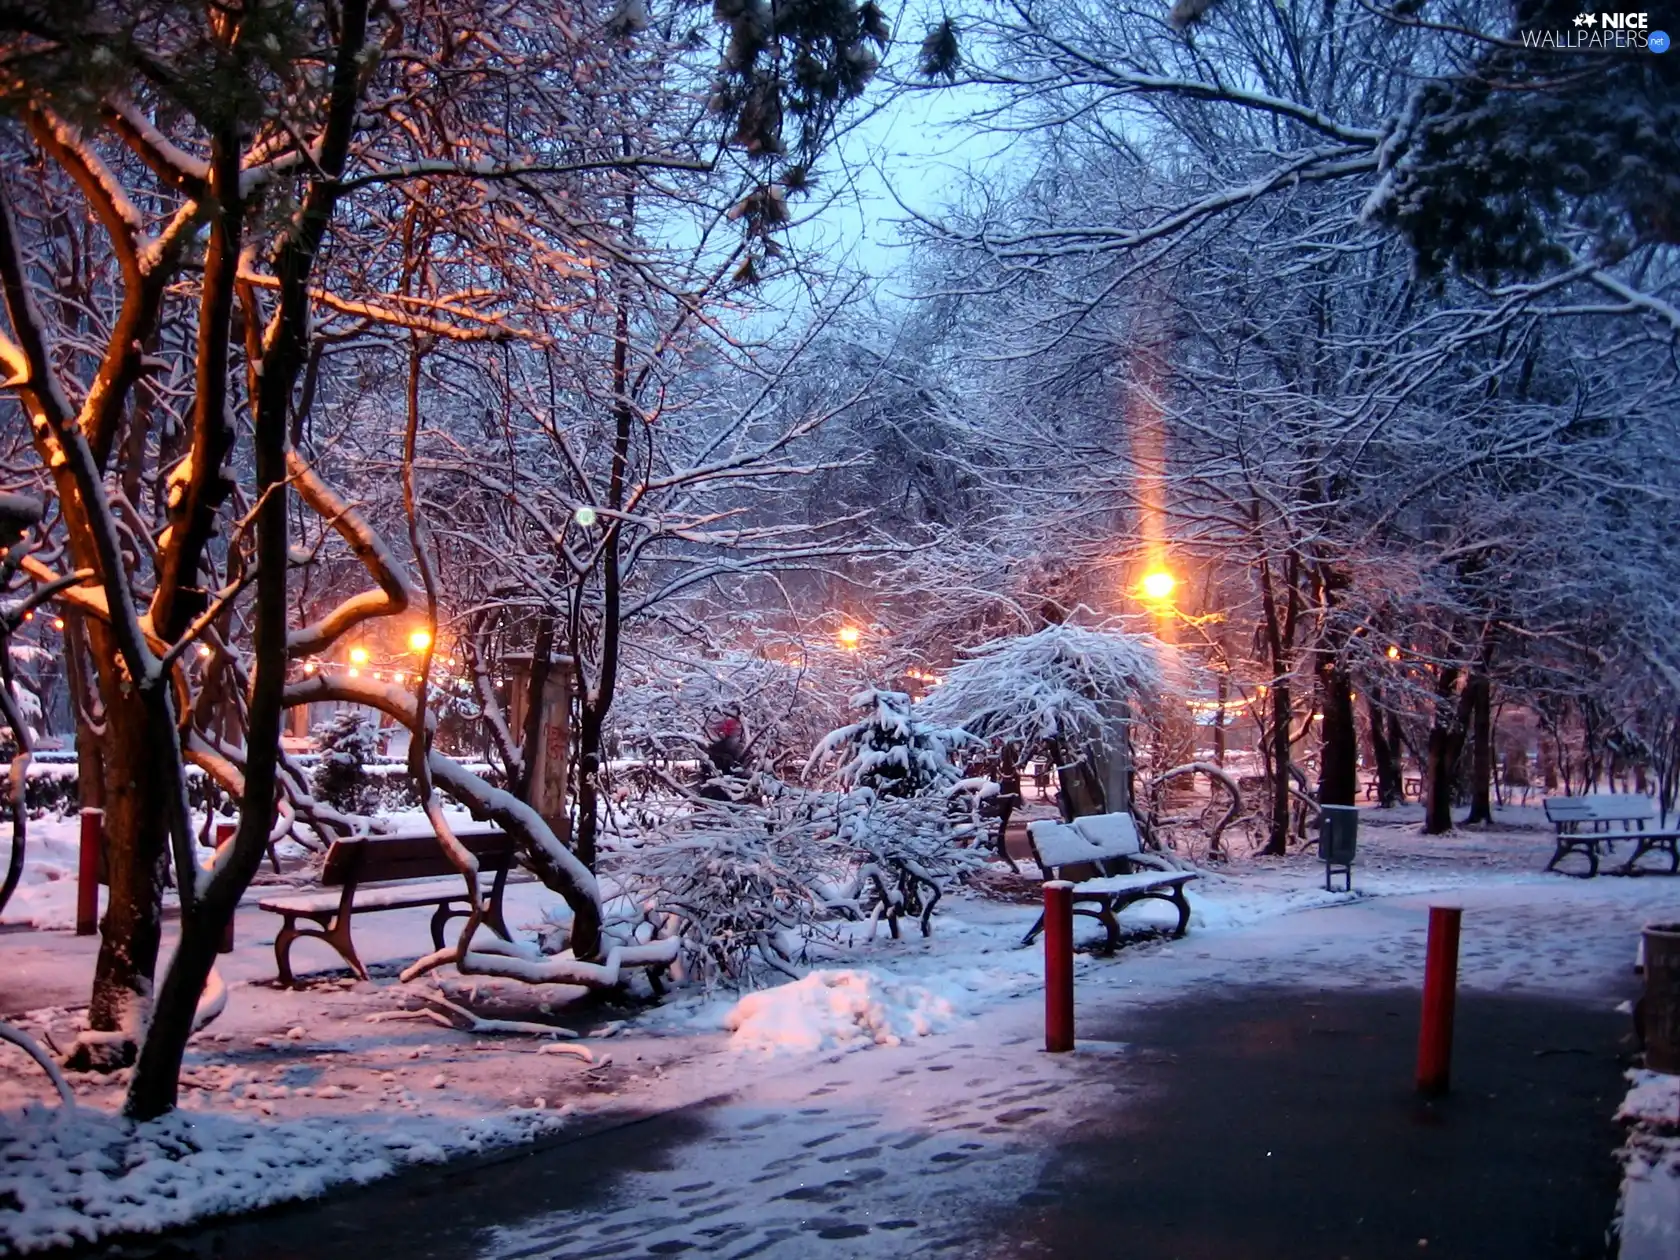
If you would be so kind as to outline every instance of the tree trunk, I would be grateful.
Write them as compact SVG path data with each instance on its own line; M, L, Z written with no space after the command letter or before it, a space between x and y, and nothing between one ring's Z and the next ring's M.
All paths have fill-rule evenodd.
M1229 697L1229 676L1227 671L1221 669L1217 675L1216 706L1213 727L1213 739L1214 763L1223 768L1225 764L1227 742L1227 705Z
M538 759L541 754L540 743L544 712L544 694L552 664L554 619L543 613L538 619L526 696L523 727L521 734L521 758L518 775L510 785L513 795L530 804L530 792Z
M133 1063L137 1040L147 1023L161 936L162 898L168 875L171 795L165 786L174 769L155 742L144 702L118 666L116 647L105 626L88 622L89 647L99 666L106 706L103 740L105 862L109 891L89 1003L87 1028L94 1033L130 1033L130 1039L122 1042L79 1042L66 1062L73 1070L110 1070Z
M128 1118L146 1121L176 1106L180 1066L218 946L244 892L262 861L276 812L276 789L288 659L287 632L288 505L287 436L293 394L310 342L308 280L343 188L337 181L345 166L353 130L368 18L367 0L347 0L339 14L340 42L333 65L330 111L316 163L323 177L311 187L274 263L280 292L261 359L250 366L254 464L259 497L256 512L257 591L254 613L245 766L239 825L229 854L196 897L184 895L198 872L184 870L181 939L161 987L123 1110ZM211 173L220 213L212 225L211 252L230 268L219 278L231 294L232 264L239 254L240 152L236 133L213 137ZM225 342L231 331L229 309L216 307L217 333ZM206 267L206 311L210 311L212 274ZM183 582L195 582L197 565L187 567Z
M1374 683L1368 686L1368 711L1373 758L1377 773L1378 798L1380 807L1386 809L1393 808L1404 802L1404 784L1402 748L1398 739L1391 737L1390 727L1398 724L1398 717L1381 709L1379 693Z
M1292 799L1290 794L1292 745L1291 728L1293 717L1290 687L1280 681L1271 688L1272 712L1272 728L1270 734L1272 753L1271 813L1267 841L1261 852L1267 855L1282 856L1287 853L1292 811Z
M1319 671L1322 694L1321 760L1318 799L1320 804L1357 805L1357 731L1349 674L1335 663L1334 657L1324 654Z
M1429 737L1424 778L1425 812L1423 835L1449 834L1453 828L1452 804L1453 790L1465 736L1465 698L1457 694L1458 667L1445 667L1438 682L1434 718Z
M1491 711L1491 682L1486 674L1478 671L1471 674L1467 687L1471 713L1472 756L1471 761L1471 803L1466 825L1478 824L1491 825L1494 820L1490 795L1493 776L1493 741Z

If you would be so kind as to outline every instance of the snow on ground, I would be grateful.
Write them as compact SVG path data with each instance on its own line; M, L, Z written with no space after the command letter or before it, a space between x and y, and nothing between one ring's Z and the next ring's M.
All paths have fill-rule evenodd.
M1630 1089L1616 1116L1630 1128L1628 1141L1622 1152L1624 1171L1620 1206L1621 1260L1670 1260L1680 1254L1680 1077L1641 1070L1629 1071Z
M786 1108L810 1094L844 1155L848 1125L894 1131L896 1143L924 1140L885 1112L891 1092L869 1091L902 1072L927 1125L968 1127L939 1140L941 1182L908 1179L894 1195L988 1195L985 1179L1031 1163L1057 1108L1019 1098L1073 1081L1078 1065L1049 1065L1038 1051L1042 954L1018 944L1038 912L1030 863L1019 880L999 867L989 895L962 889L941 902L931 939L864 934L812 957L813 978L747 997L680 992L658 1004L586 1001L580 990L446 976L403 986L394 973L430 946L425 909L359 917L355 937L374 978L355 981L319 942L300 941L293 955L304 989L273 988L275 918L247 907L237 916L237 949L218 963L231 995L227 1013L189 1046L179 1118L205 1148L268 1151L277 1171L258 1182L230 1174L163 1205L124 1191L111 1174L147 1136L129 1135L111 1118L122 1100L123 1075L71 1079L85 1112L68 1131L110 1153L111 1164L72 1170L36 1156L30 1213L0 1212L0 1235L17 1243L72 1229L146 1228L315 1192L319 1186L551 1131L564 1121L668 1109L734 1090L753 1108ZM1114 958L1082 954L1075 965L1082 1008L1165 1001L1210 986L1256 984L1417 988L1428 904L1444 900L1465 906L1461 975L1466 988L1554 993L1597 1002L1627 983L1639 927L1680 908L1680 879L1570 879L1542 873L1551 835L1522 813L1494 831L1424 839L1407 813L1365 814L1353 894L1324 892L1321 866L1304 854L1276 860L1239 856L1190 884L1191 933L1177 942L1154 930L1172 922L1171 908L1146 903L1121 917L1137 934ZM74 1037L98 940L13 928L0 933L0 1010L63 1046ZM593 1049L593 1063L543 1052L537 1038L472 1035L439 1025L425 1008L434 994L490 1014L566 1024ZM0 1141L63 1151L44 1138L50 1088L18 1051L0 1050ZM529 882L508 889L508 921L527 935L543 926L556 898ZM330 1134L334 1160L286 1171L320 1134ZM180 1183L186 1160L148 1160L160 1185ZM796 1142L786 1169L828 1169ZM607 1237L576 1224L577 1256ZM750 1119L742 1119L741 1159L756 1159ZM705 1179L679 1168L670 1189ZM773 1063L739 1046L777 1047ZM735 1035L721 1031L733 1006Z
M892 982L869 970L816 970L797 981L742 997L724 1018L723 1025L733 1034L731 1044L738 1049L806 1053L861 1048L871 1045L895 1046L945 1030L953 1021L952 1003L923 987Z
M204 1218L317 1196L334 1187L377 1180L406 1165L436 1162L530 1140L557 1130L565 1121L558 1113L528 1111L490 1118L465 1126L398 1124L364 1125L321 1119L256 1124L246 1117L180 1112L139 1126L86 1106L65 1112L34 1106L0 1124L0 1166L6 1167L11 1210L3 1213L5 1242L20 1253L94 1240L113 1232L156 1232Z

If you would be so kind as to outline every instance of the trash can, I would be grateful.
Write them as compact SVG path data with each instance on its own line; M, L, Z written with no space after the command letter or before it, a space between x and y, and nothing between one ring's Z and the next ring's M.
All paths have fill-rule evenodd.
M1326 866L1325 879L1325 890L1332 890L1332 876L1337 873L1345 877L1344 890L1351 891L1351 869L1355 858L1357 842L1358 810L1357 806L1323 805L1320 810L1319 856Z
M1646 1066L1653 1071L1680 1075L1680 923L1646 925L1644 932L1644 994L1642 1016Z

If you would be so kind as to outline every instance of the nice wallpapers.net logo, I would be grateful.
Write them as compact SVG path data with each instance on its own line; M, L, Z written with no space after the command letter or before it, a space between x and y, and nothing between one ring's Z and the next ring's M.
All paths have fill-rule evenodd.
M1671 40L1665 30L1651 30L1650 14L1643 12L1598 12L1582 12L1576 15L1570 28L1562 30L1522 30L1522 44L1531 48L1569 50L1617 50L1646 51L1658 54L1667 53Z

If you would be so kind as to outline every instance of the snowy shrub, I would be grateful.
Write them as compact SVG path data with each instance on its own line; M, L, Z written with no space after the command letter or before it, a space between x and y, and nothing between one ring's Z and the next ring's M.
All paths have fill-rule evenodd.
M890 797L865 787L846 794L838 803L837 841L852 854L856 865L845 899L859 915L873 922L884 916L895 939L900 935L899 917L906 914L918 918L923 936L930 934L930 919L947 883L984 863L980 851L970 846L977 832L973 822L954 812L948 796Z
M1078 745L1097 738L1120 706L1159 695L1164 685L1160 665L1163 645L1152 636L1062 624L1050 626L1034 634L1000 639L969 650L965 659L948 670L944 683L921 704L925 718L955 726L980 739L997 740L1029 750L1054 741Z
M342 812L365 813L377 808L377 797L366 767L378 754L378 731L373 721L361 710L347 709L334 714L330 720L316 727L314 732L321 751L311 779L311 789L314 796Z
M836 754L846 757L835 773L845 789L867 788L883 797L910 797L945 789L960 778L949 757L952 744L969 739L962 731L939 728L917 718L911 699L906 693L874 689L853 696L852 707L864 711L860 720L829 733L812 753L806 769Z
M684 945L677 976L708 986L750 987L768 970L795 978L812 941L823 932L822 919L833 917L825 888L846 878L845 855L835 844L831 796L787 791L764 802L705 802L672 823L660 842L636 852L632 869L618 873L660 935L677 934Z

